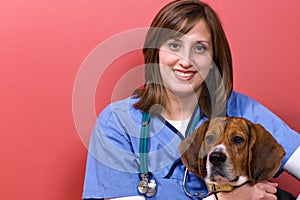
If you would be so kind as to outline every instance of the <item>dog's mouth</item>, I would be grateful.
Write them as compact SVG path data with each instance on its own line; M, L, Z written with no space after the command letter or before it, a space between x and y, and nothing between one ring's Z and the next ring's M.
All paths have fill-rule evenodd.
M214 169L216 170L211 171L210 176L210 178L212 181L225 180L229 181L230 180L226 173L223 171L218 169Z
M214 170L216 171L212 172L211 176L214 177L218 177L218 176L226 178L226 175L220 170Z
M239 186L243 184L249 180L250 179L246 176L234 176L232 177L223 172L219 170L215 170L210 176L205 178L205 182L208 183L218 185L223 185L228 184L234 186Z
M216 169L209 175L211 176L207 178L208 181L212 183L223 184L227 184L236 185L236 182L238 182L240 178L240 176L237 176L231 177L226 173L221 170L217 169Z

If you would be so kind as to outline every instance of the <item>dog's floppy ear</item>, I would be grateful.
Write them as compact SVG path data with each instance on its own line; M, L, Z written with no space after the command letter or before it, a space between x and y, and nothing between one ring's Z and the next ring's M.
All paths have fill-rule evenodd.
M286 154L283 148L265 128L259 124L254 124L248 120L249 136L249 149L248 166L248 170L250 178L253 182L259 182L267 179L275 175L279 168L283 157Z
M183 163L188 169L190 171L196 175L202 177L204 172L201 171L203 170L199 170L199 162L203 162L203 156L201 152L199 151L203 151L202 142L203 144L205 133L206 133L209 122L207 121L203 124L188 137L180 143L179 148L178 148L181 155L181 160L182 158ZM200 165L204 164L206 163L200 163L202 164Z

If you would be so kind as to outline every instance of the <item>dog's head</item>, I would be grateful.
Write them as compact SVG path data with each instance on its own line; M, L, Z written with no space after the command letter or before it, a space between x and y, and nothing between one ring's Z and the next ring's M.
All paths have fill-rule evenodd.
M183 162L191 172L203 178L205 182L217 185L229 184L233 186L238 186L248 181L255 183L265 180L273 176L278 170L282 159L285 153L281 145L274 139L272 135L259 124L255 124L243 118L223 117L217 117L206 122L201 126L190 136L180 144L179 149L181 156Z

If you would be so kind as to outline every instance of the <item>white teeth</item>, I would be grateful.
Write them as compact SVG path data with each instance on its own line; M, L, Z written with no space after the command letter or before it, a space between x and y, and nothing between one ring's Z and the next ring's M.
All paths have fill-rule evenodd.
M193 73L192 72L186 73L178 71L175 71L176 74L183 77L188 77L193 75Z

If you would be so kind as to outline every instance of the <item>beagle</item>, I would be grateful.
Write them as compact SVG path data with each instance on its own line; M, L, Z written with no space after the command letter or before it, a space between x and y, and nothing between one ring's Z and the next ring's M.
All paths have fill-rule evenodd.
M179 145L179 151L183 162L190 172L201 177L206 183L210 192L230 191L235 187L240 186L247 182L254 183L263 181L275 175L279 168L282 158L286 155L283 148L264 127L258 124L254 124L248 120L243 118L227 117L217 117L207 121L195 131ZM287 200L286 196L284 199Z

